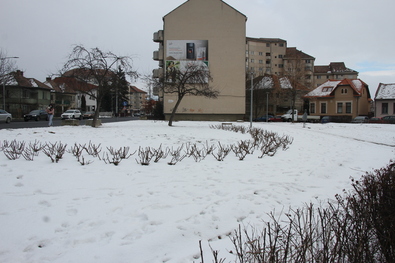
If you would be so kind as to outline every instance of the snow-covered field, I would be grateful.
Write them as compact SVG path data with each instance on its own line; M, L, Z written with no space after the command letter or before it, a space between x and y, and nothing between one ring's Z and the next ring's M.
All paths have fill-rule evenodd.
M279 150L274 157L258 158L258 151L241 161L231 152L221 163L211 155L199 163L188 157L175 165L167 165L170 157L145 167L136 163L137 153L116 166L84 154L85 159L94 161L88 165L81 165L71 153L66 153L59 163L53 163L42 151L32 162L24 159L8 160L4 153L0 151L0 262L82 262L86 263L129 262L199 262L199 240L202 240L207 262L211 262L209 244L230 262L233 258L226 252L233 246L226 236L240 225L261 226L268 217L267 213L301 206L305 203L325 201L350 188L350 177L358 178L366 172L386 166L394 157L395 137L395 125L357 124L308 124L305 129L301 123L253 123L254 127L276 132L280 135L290 135L294 140L287 151ZM11 140L30 142L61 142L69 148L75 144L101 144L102 152L107 152L107 147L117 148L127 146L134 152L140 147L150 147L175 148L187 143L207 144L233 144L238 141L251 139L250 135L209 128L218 122L176 122L172 128L165 122L143 121L131 121L106 124L99 128L65 126L61 127L26 129L0 129L0 141ZM234 123L248 127L250 123Z

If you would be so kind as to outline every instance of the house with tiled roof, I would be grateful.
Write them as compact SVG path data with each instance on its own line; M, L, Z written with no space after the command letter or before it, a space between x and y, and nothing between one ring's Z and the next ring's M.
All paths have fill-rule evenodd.
M370 115L370 108L371 98L368 86L366 83L359 79L345 79L341 80L329 80L319 86L305 95L304 98L309 100L309 109L310 115L319 116L333 116L338 118L339 120L347 122L352 120L355 116L366 116Z
M349 79L357 79L358 77L358 72L349 68L346 67L344 62L332 62L328 65L322 65L314 66L314 77L315 87L319 86L330 79L336 80Z
M375 116L378 117L383 117L389 115L395 115L395 83L389 84L380 83L376 92L375 97Z
M17 71L10 73L11 79L9 83L4 86L5 90L5 110L11 113L14 118L22 118L24 114L28 113L32 110L39 109L45 109L50 103L51 93L51 89L50 87L34 78L28 78L24 76L23 71L17 70Z
M86 93L81 91L92 91L94 94L98 86L80 81L76 78L64 77L58 77L52 80L49 76L44 83L51 87L51 103L55 105L55 116L60 116L60 114L67 110L72 108L79 109L83 111L94 111L97 104L96 99L90 96Z

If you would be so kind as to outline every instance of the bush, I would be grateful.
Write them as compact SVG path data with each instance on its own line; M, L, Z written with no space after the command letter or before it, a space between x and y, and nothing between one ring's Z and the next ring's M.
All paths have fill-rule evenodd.
M352 179L353 190L349 192L344 192L344 196L337 195L336 200L328 203L327 207L315 207L312 203L300 209L292 209L284 215L286 220L281 220L270 213L270 220L262 230L252 227L242 230L240 226L230 237L234 248L230 253L235 256L234 262L247 263L258 262L315 262L319 263L334 262L353 262L357 263L364 262L394 262L395 253L395 162L384 168L371 173L366 173L359 181ZM219 260L217 251L212 250L214 262L225 262L224 258ZM203 252L200 246L202 256Z

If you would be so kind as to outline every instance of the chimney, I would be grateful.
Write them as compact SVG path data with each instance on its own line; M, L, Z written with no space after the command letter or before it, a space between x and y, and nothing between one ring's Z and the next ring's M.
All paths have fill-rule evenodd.
M23 71L19 70L17 70L16 73L17 76L23 77Z
M51 81L51 77L46 77L46 81L48 82Z

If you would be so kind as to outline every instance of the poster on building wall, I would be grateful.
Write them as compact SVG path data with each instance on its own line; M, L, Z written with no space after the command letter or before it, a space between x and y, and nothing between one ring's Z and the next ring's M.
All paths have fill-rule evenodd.
M184 72L192 65L207 68L208 71L208 40L168 40L166 48L166 56L165 60L166 74L168 77L167 81L171 81L171 74L174 70L178 70Z
M167 40L166 56L166 60L177 61L208 61L208 40Z

